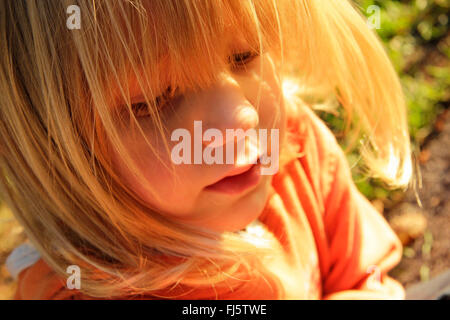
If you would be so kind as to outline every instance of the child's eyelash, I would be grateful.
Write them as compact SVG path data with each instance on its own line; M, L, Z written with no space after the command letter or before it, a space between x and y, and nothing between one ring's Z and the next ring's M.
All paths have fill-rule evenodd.
M172 90L172 86L169 86L161 95L155 98L154 103L155 107L159 110L163 108L177 93L177 89ZM144 102L139 102L141 103L136 103L131 106L133 113L136 117L146 117L150 115L151 111L149 108L148 104Z
M228 57L228 60L230 64L234 67L240 67L244 66L252 61L261 54L257 51L249 51L251 50L247 51L235 53Z
M149 107L147 103L143 102L142 103L138 103L134 104L131 106L133 113L135 117L142 117L149 116L150 114Z

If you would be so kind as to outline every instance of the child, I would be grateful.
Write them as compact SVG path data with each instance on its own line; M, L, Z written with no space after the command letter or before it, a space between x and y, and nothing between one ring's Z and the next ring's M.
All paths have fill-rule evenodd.
M1 166L0 192L24 228L32 245L18 247L7 260L12 274L19 276L15 299L91 299L96 298L137 299L403 299L403 287L386 274L401 259L401 244L386 222L355 187L345 156L328 128L299 96L317 99L335 98L368 137L361 150L368 172L395 187L407 186L411 175L410 147L401 85L378 40L348 0L232 1L153 0L149 1L76 1L78 10L66 11L73 1L22 1L0 2L1 100L0 112ZM266 130L265 140L260 133L258 144L246 137L244 147L232 155L232 163L211 162L212 157L217 160L242 140L224 134L230 130ZM193 139L192 151L175 132L196 136L199 122L205 134ZM261 174L263 168L274 165L278 170L272 174ZM79 29L69 28L69 19L79 19Z

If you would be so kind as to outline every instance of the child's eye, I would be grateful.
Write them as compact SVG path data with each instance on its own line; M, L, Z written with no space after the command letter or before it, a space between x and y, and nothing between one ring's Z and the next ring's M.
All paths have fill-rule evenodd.
M174 91L170 85L162 94L155 99L154 104L157 110L161 110L163 108L178 94L178 90L176 88ZM152 111L147 103L143 102L139 103L136 103L131 106L131 108L135 117L147 117L151 115Z
M134 104L131 106L134 116L138 118L141 117L145 117L149 116L151 112L147 103L143 102L142 103L138 103Z
M257 57L259 56L259 52L253 51L244 51L246 52L241 52L233 54L228 58L230 64L234 67L238 67L236 68L242 67L248 64L252 61Z

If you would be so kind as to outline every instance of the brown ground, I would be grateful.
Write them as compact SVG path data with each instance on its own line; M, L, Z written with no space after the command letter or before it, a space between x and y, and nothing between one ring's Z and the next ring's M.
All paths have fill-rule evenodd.
M422 215L426 220L427 226L424 234L411 242L404 248L404 256L401 263L390 273L407 287L412 284L432 278L450 268L450 192L450 119L448 110L440 116L436 124L436 130L422 148L420 156L422 180L422 188L417 190L423 206L422 210L418 205L412 189L408 191L402 204L385 213L390 222L395 216L407 211L412 212L416 215Z

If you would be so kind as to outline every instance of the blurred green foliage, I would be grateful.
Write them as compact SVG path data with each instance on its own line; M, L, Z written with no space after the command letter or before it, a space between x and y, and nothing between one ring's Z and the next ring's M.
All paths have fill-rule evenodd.
M367 18L374 14L368 7L375 5L380 9L380 28L375 30L383 42L389 56L400 78L407 101L409 126L413 149L417 150L432 131L437 117L443 110L449 106L450 94L449 90L450 74L449 60L450 56L449 14L450 0L421 0L403 1L385 0L381 1L371 0L354 0L355 4ZM367 178L359 161L359 154L355 151L347 155L353 174L355 182L361 192L370 199L392 200L402 192L389 190L379 180ZM340 143L344 148L349 143L342 134L345 124L340 118L341 115L319 112L322 119L327 122L336 134Z

